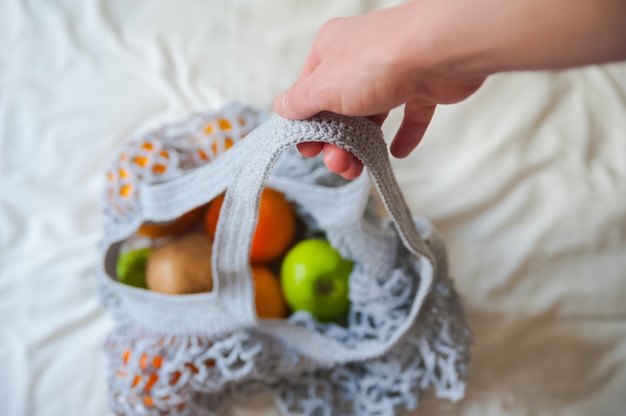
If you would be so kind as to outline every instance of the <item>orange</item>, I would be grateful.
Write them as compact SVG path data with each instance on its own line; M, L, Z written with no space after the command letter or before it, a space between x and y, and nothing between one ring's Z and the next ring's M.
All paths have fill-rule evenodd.
M132 395L127 398L133 403L143 402L146 407L156 407L155 396L151 395L152 389L163 375L160 372L165 357L159 355L149 356L144 352L140 357L139 368L140 373L136 374L129 373L127 366L131 357L135 352L130 348L126 348L122 354L122 368L117 370L116 375L121 378L132 377L131 391L127 392ZM185 403L166 403L171 397L167 395L162 396L156 396L162 401L166 401L165 405L169 407L174 406L179 412L185 409ZM176 370L170 375L169 382L169 386L175 386L179 381L182 375L181 370ZM194 374L198 374L200 370L192 363L186 363L182 366ZM211 358L203 362L208 367L215 367L215 362Z
M286 250L293 239L295 231L295 214L293 206L286 200L283 194L273 189L265 188L261 194L257 225L253 237L250 256L252 263L262 263L270 261L276 258ZM205 218L205 231L210 238L214 237L220 210L224 199L224 195L220 195L211 202Z
M285 318L288 313L287 304L284 298L279 280L268 268L257 266L252 268L255 291L255 305L258 317L262 319L276 319Z
M137 231L138 234L150 238L157 238L169 236L179 236L189 231L200 222L204 213L204 207L197 207L192 210L184 214L180 217L172 221L163 223L147 222L141 225Z

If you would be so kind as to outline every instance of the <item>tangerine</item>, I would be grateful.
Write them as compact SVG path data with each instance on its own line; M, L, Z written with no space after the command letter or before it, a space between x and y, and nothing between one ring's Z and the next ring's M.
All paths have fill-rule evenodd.
M258 219L252 242L250 256L253 264L268 262L276 258L286 250L294 237L296 225L294 208L286 199L282 193L266 187L262 193L259 206ZM210 238L214 237L221 208L224 198L224 193L213 200L210 204L205 217L205 231Z
M200 206L195 208L172 221L160 223L154 222L147 222L141 225L137 231L138 234L150 238L157 238L169 236L179 236L193 229L201 220L204 213L204 207Z
M283 295L279 279L266 267L256 266L252 268L255 291L255 305L258 317L262 319L276 319L285 318L288 314L288 310L286 301Z

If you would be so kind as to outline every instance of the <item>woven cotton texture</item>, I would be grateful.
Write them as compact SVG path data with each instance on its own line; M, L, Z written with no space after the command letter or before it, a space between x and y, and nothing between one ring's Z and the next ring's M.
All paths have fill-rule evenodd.
M120 158L113 163L105 199L106 237L102 244L103 266L100 275L102 297L117 323L108 340L110 407L117 414L160 414L203 415L218 414L227 402L270 392L283 415L395 415L416 407L423 393L432 387L438 397L457 400L463 397L471 337L460 302L449 277L444 243L427 220L411 215L394 178L380 129L369 120L326 113L305 121L289 121L276 116L266 121L265 115L246 106L232 105L216 113L199 115L151 133L131 143L123 163L143 162L153 170L132 183L132 198L121 192L126 182L119 184ZM248 256L261 192L265 185L281 191L295 206L309 228L323 230L331 243L343 256L356 262L350 278L351 309L344 325L317 322L309 313L297 312L285 320L259 320L256 316ZM170 296L118 284L114 267L121 242L132 235L143 221L169 221L227 191L213 246L214 290L210 293ZM311 141L331 142L350 151L363 161L367 171L354 181L347 181L325 169L320 158L304 159L294 150L294 144ZM164 163L163 149L167 150L167 176L153 166ZM148 150L159 159L133 159ZM201 148L207 159L191 156ZM380 209L379 197L388 216ZM187 145L202 142L204 147ZM378 192L372 190L370 177Z

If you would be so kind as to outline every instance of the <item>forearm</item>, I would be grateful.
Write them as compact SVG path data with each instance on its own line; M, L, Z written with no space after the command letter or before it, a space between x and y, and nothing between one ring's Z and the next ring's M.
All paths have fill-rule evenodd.
M430 122L437 105L456 103L472 95L488 76L497 72L540 69L559 69L626 59L626 0L412 0L398 6L346 18L334 19L323 25L318 32L299 79L275 100L275 110L285 118L304 119L325 110L355 116L368 116L381 124L392 108L404 105L404 118L391 144L392 155L403 158L416 147ZM310 158L323 150L325 162L330 170L352 180L361 173L362 164L347 152L328 144L317 143L300 151Z
M421 56L431 56L429 64L434 66L437 70L457 75L459 71L469 76L483 76L502 71L544 69L559 69L626 59L626 0L415 0L403 6L412 9L404 11L416 19L416 24L412 26L411 34L422 51Z

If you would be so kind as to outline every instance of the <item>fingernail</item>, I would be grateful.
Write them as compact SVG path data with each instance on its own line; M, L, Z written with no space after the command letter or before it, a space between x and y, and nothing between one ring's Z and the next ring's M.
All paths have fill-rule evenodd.
M287 91L285 91L280 95L282 96L281 99L282 111L283 115L286 115L287 111Z

